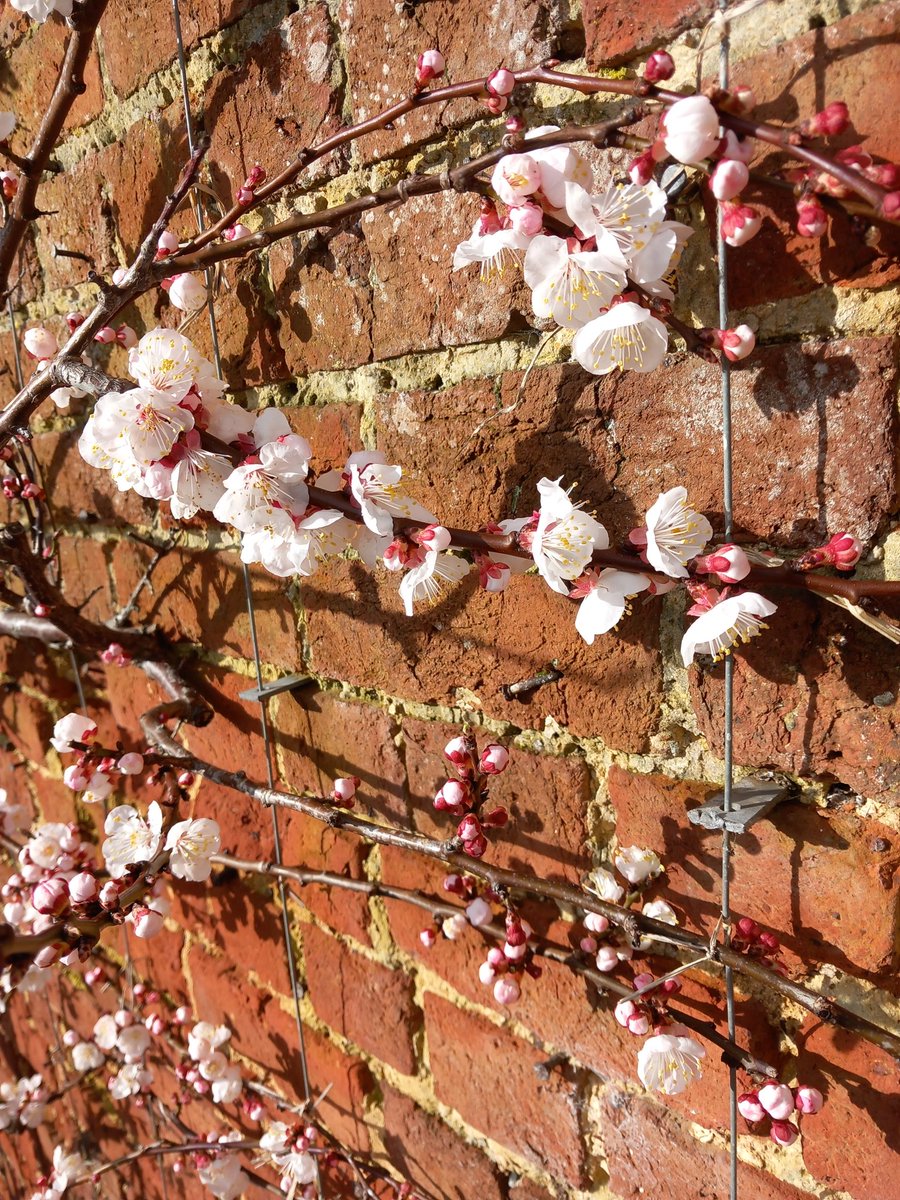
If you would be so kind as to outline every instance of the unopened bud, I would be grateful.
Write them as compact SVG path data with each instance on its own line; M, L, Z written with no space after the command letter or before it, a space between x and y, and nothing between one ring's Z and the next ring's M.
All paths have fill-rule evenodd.
M667 51L660 50L652 53L649 57L644 69L644 78L649 82L655 84L669 79L675 74L675 64L671 55Z
M92 873L85 871L77 874L69 881L68 888L72 902L78 904L88 903L96 898L98 891L97 881Z
M26 330L23 335L23 344L26 351L31 357L41 360L52 358L58 351L58 343L54 334L42 326L38 326Z
M435 49L429 49L418 56L415 73L415 80L417 87L421 88L434 79L440 78L444 74L445 68L445 59L441 52Z
M798 1134L797 1128L789 1122L782 1120L774 1120L771 1125L770 1130L770 1137L777 1144L784 1147L790 1146L797 1140Z
M52 877L36 885L32 893L32 904L38 913L45 915L58 916L68 908L69 902L69 891L66 881L59 877Z
M437 936L433 928L429 927L420 931L419 935L419 939L422 945L426 949L430 949L436 944Z
M813 1087L802 1085L797 1088L795 1099L795 1106L802 1114L813 1115L821 1111L824 1104L824 1099L821 1091Z
M719 162L713 171L709 182L711 191L717 200L721 201L732 200L744 189L749 181L749 169L743 161L726 159Z
M484 774L493 775L499 774L505 771L509 763L510 756L508 750L499 744L491 743L484 747L481 754L479 764L480 769Z
M766 1116L766 1111L763 1107L756 1092L748 1092L741 1095L738 1100L738 1109L742 1116L748 1121L752 1123L756 1123L763 1120Z
M491 73L486 80L485 86L490 95L494 97L508 97L514 90L516 83L515 74L504 68L499 68Z
M332 798L336 803L349 806L352 805L357 789L361 781L358 777L346 777L335 780L332 793Z
M452 540L450 533L445 527L438 525L431 525L421 531L416 535L416 539L421 547L427 551L435 551L442 552L450 548Z
M813 117L801 123L800 130L803 134L810 136L835 136L846 131L850 124L848 107L844 101L834 101Z
M826 212L822 204L815 196L807 195L798 199L796 205L798 217L797 224L797 230L800 235L805 237L816 238L823 236L828 229L828 221Z

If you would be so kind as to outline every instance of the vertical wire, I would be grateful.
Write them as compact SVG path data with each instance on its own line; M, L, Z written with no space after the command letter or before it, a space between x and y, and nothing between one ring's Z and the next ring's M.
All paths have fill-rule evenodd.
M291 933L285 881L279 877L278 888L282 919L282 929L295 1013L304 1101L310 1102L311 1094L304 1030L301 1012L301 993ZM195 137L191 112L185 53L178 0L172 0L173 23L176 41L186 129L190 153L194 151ZM252 583L247 565L242 563L243 577L258 690L263 684ZM206 274L207 298L214 364L218 375L222 376L221 361L214 307L212 270L208 268ZM261 728L265 750L267 781L270 788L274 786L273 751L265 698L261 696L259 703ZM280 867L283 863L278 811L274 806L271 810L275 863ZM194 209L198 227L202 230L204 223L201 203L195 192ZM315 1165L317 1195L324 1195L317 1159Z
M733 532L733 462L730 361L721 353L721 399L722 421L724 534L726 542L731 540ZM729 654L725 659L724 698L724 781L723 808L725 813L731 812L733 805L733 721L734 667L733 656ZM737 1067L729 1063L729 1200L737 1200L738 1191L737 1167ZM719 206L717 238L718 290L718 324L721 329L728 328L729 311L727 257L727 248L722 229L722 210ZM721 914L725 944L730 943L731 834L723 827L721 861ZM727 965L724 970L726 997L726 1012L728 1036L734 1042L736 1032L733 970ZM719 51L719 85L724 90L728 88L730 40L727 20L723 25ZM724 14L728 0L718 0L719 11Z

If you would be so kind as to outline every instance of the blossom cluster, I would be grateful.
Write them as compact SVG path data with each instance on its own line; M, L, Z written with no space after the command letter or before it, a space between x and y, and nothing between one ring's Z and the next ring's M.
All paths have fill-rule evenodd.
M451 740L444 749L444 757L458 776L445 781L434 797L434 809L460 819L457 831L465 853L475 858L483 857L489 844L485 830L505 826L509 818L508 810L500 805L486 810L490 783L493 777L504 772L509 762L509 753L503 746L493 743L486 745L479 756L474 736L467 729L463 734Z

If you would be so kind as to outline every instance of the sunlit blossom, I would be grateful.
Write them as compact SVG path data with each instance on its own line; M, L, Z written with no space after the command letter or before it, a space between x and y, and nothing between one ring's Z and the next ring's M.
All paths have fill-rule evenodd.
M712 527L704 516L688 506L686 488L679 486L662 493L648 511L646 519L646 555L649 562L656 570L676 578L687 578L686 564L699 555L712 535Z
M573 356L585 370L593 374L604 375L616 369L645 373L654 370L662 362L668 347L667 327L646 308L632 300L617 304L579 329L573 340L572 349Z
M609 544L607 531L598 521L573 502L558 481L542 478L537 485L542 498L538 523L531 542L531 552L540 574L552 589L564 595L569 593L568 581L576 579L583 573L595 549L607 549Z
M645 1087L669 1095L679 1094L691 1083L701 1078L702 1072L699 1060L705 1057L705 1050L699 1042L688 1035L684 1027L672 1025L665 1032L654 1035L646 1040L638 1053L638 1076Z
M698 653L708 654L717 659L728 653L736 643L746 642L758 635L767 627L763 618L773 615L778 606L757 593L744 592L720 600L699 616L687 629L682 639L681 648L682 661L688 667Z

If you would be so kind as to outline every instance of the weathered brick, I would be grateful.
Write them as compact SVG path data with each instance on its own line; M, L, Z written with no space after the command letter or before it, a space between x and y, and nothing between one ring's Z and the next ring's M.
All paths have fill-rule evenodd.
M587 810L592 791L590 773L581 757L549 758L513 749L508 769L492 783L487 809L502 803L511 812L508 825L489 834L488 861L548 878L577 879L590 868L591 855L585 850ZM433 809L434 794L449 775L442 751L448 740L459 733L459 729L444 724L406 720L402 724L412 820L417 828L431 836L446 837L455 831L456 820ZM484 735L480 745L486 745L490 739Z
M739 469L735 472L734 523L739 537L772 541L781 546L810 546L845 528L867 542L879 532L895 504L896 472L893 447L896 428L890 397L896 368L890 342L880 337L762 347L732 375L732 418ZM599 514L602 520L620 504L626 505L628 520L636 513L638 523L659 492L686 481L692 504L721 529L721 404L719 371L678 357L661 369L665 376L627 374L605 380L599 394L604 412L612 419L622 460L615 482L618 495Z
M425 1000L426 1030L429 1060L439 1101L455 1109L471 1126L517 1151L529 1160L578 1187L586 1182L578 1115L580 1073L569 1069L551 1071L548 1079L540 1079L533 1068L543 1060L541 1054L506 1031L477 1016L463 1012L447 1001L427 992ZM458 1053L461 1042L468 1048L465 1056Z
M734 844L731 893L732 911L752 917L779 936L789 954L809 967L817 961L832 962L852 971L877 972L889 967L893 960L900 887L894 869L900 849L891 830L877 822L811 808L795 802L782 804ZM657 850L667 869L652 894L666 897L693 927L710 932L718 915L720 844L717 835L688 824L687 810L704 800L712 789L710 785L676 782L659 775L639 776L615 766L609 772L609 790L617 815L617 835L620 845L635 844ZM882 854L871 851L876 837L888 846Z
M818 1115L802 1119L804 1161L819 1183L854 1196L854 1200L898 1200L900 1190L900 1156L896 1136L896 1116L900 1095L895 1062L883 1051L840 1030L810 1019L804 1029L797 1069L801 1082L821 1089L827 1101Z
M845 134L827 141L827 152L859 143L878 160L899 161L900 139L895 123L885 120L880 88L872 82L894 77L900 68L900 49L894 36L900 8L895 1L869 7L830 25L780 43L752 58L741 61L739 79L753 88L758 102L752 116L776 124L794 124L835 100L842 99L849 103L852 124ZM843 215L831 218L827 235L821 239L802 238L796 234L796 210L792 195L754 186L745 198L759 208L765 220L759 234L745 247L731 253L734 268L729 273L730 303L739 308L808 293L823 285L842 288L881 287L897 281L900 238L896 229L879 228L879 246L870 248ZM787 164L786 157L767 147L754 161L754 169L771 174ZM777 271L770 270L773 261L780 263ZM816 70L807 69L814 60Z
M411 1183L447 1200L463 1200L474 1195L485 1200L500 1200L504 1195L496 1170L485 1156L465 1142L438 1118L425 1113L404 1096L386 1085L383 1099L385 1148L391 1161Z
M101 23L101 29L108 68L113 86L120 95L128 95L148 79L151 74L175 59L176 51L171 8L166 0L149 0L144 4L127 11L114 4L109 7ZM186 49L191 50L199 40L220 28L227 26L253 7L253 0L191 0L180 5L182 32Z
M487 10L474 11L451 0L442 0L412 9L399 9L389 0L342 0L336 16L343 44L354 120L367 120L410 93L417 56L426 48L438 46L446 58L449 79L455 82L487 75L501 63L511 69L520 69L547 56L552 46L549 37L550 5L544 0L502 0ZM368 158L405 151L439 131L468 121L485 110L474 100L461 100L449 105L428 106L405 116L394 134L378 132L361 141L358 152Z
M706 1200L726 1200L729 1193L729 1165L727 1152L695 1140L679 1119L656 1104L611 1087L603 1094L601 1134L605 1148L612 1192L623 1200L634 1200L651 1192L657 1192L671 1200L695 1200L699 1194ZM799 1200L807 1194L747 1164L738 1163L739 1192L758 1200Z
M533 576L515 580L499 598L480 591L472 574L435 605L411 618L403 617L394 576L373 572L356 562L333 562L324 567L303 587L312 667L361 686L382 688L393 694L429 702L447 703L474 691L485 712L520 726L541 728L549 715L580 735L597 736L619 748L642 752L658 721L661 684L656 607L638 608L617 634L592 647L586 646L574 630L574 613L566 601ZM532 677L555 659L565 678L559 683L543 687L523 702L504 700L499 686Z
M405 975L355 953L311 924L303 929L304 956L310 997L318 1015L335 1030L347 1037L363 1049L407 1074L415 1073L417 1064L412 1038L420 1022L418 1012L413 1003L413 984Z
M589 64L594 67L613 65L670 41L686 29L703 24L713 7L712 0L651 0L638 6L623 0L584 0L582 11L586 42L586 54Z
M837 779L862 794L895 805L900 799L900 664L887 641L846 614L812 597L788 597L778 596L779 611L769 619L769 629L735 656L735 761L748 766L772 766L803 774L818 774L826 780ZM701 730L715 752L721 752L723 666L696 667L691 670L691 693Z

